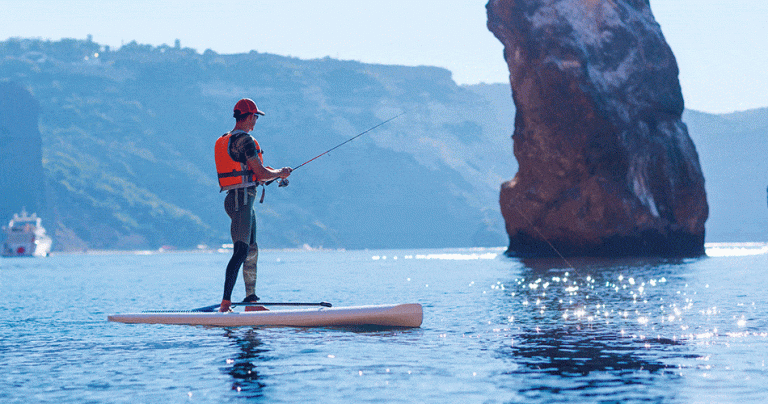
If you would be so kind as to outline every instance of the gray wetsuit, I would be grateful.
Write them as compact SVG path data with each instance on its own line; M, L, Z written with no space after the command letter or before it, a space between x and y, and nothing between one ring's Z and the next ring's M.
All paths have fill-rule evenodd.
M254 206L257 192L256 186L228 191L224 204L226 212L231 220L231 237L235 247L233 254L233 259L243 247L248 246L246 255L243 264L243 278L245 285L246 297L255 294L257 275L257 269L258 249L256 236L257 232L255 210ZM237 162L243 163L257 155L258 151L252 137L243 131L233 131L229 152L230 156ZM225 288L225 300L232 293L228 286L233 285L236 279L226 279ZM240 259L234 259L230 264L239 266ZM228 269L228 278L230 278L234 269ZM234 278L238 275L234 271Z

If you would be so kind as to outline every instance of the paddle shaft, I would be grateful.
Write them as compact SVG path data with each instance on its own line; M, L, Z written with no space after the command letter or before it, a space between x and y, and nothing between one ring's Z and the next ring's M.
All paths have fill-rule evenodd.
M231 305L234 306L311 306L332 307L332 304L327 302L312 303L294 302L232 302ZM190 310L196 312L210 312L214 311L220 307L220 304L217 304Z

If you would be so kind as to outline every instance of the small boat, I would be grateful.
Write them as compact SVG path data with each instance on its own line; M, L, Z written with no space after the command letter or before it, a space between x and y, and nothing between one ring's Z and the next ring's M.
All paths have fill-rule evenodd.
M196 311L178 312L148 312L108 315L108 321L126 323L171 324L233 327L238 326L281 326L304 327L362 326L403 327L421 327L423 316L422 305L415 303L406 304L340 307L321 307L260 311L230 312L225 313Z
M9 257L46 257L50 252L52 244L52 240L47 234L41 223L41 219L34 213L29 216L23 207L21 214L14 214L7 227L3 227L5 238L2 248L2 256Z

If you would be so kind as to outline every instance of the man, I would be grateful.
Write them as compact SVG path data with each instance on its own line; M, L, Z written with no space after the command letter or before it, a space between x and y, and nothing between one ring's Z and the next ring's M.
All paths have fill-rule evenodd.
M246 292L245 302L256 302L258 298L255 293L258 251L256 239L256 224L254 206L257 185L279 178L284 179L290 175L292 168L285 167L279 170L263 165L263 152L258 143L249 133L253 130L258 117L265 115L251 99L246 98L238 101L235 106L233 115L236 120L235 128L219 138L215 146L215 157L221 191L227 191L224 205L227 213L231 219L231 235L234 246L233 254L227 266L223 297L219 312L229 312L231 305L231 294L237 279L240 266L243 265L243 276ZM246 310L252 307L247 305Z

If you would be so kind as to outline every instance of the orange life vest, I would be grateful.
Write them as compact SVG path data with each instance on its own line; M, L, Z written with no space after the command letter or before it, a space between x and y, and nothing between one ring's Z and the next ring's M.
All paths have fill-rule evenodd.
M246 164L235 161L229 153L231 136L232 138L232 132L223 135L215 142L215 160L219 184L222 191L249 187L258 185L259 182L254 173L248 168ZM263 153L257 141L251 137L256 145L256 152L263 165Z

